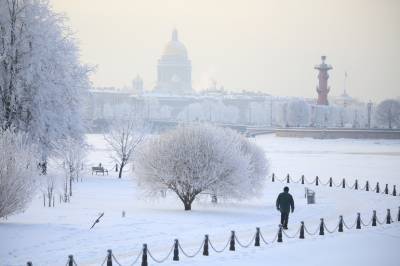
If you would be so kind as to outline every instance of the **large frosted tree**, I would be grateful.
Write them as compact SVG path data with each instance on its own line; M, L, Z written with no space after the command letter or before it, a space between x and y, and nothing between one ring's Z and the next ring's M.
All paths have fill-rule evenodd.
M135 176L140 186L149 191L155 193L164 188L174 191L183 204L185 210L191 210L191 205L198 194L202 192L209 192L224 198L247 198L255 195L262 187L264 178L267 173L267 165L264 153L242 136L232 130L215 127L210 125L195 124L193 125L179 126L178 128L147 140L140 148L135 160Z
M65 23L65 18L51 11L48 1L34 0L0 0L0 125L2 129L13 128L17 131L27 132L31 140L38 144L40 160L45 173L47 157L51 155L56 141L70 137L78 139L82 138L83 128L81 118L81 102L86 90L89 86L88 77L89 69L80 63L78 50L70 30Z

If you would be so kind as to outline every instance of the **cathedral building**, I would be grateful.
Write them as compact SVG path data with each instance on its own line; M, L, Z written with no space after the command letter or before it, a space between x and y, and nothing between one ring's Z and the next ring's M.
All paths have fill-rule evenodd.
M172 33L171 39L165 46L162 56L158 61L157 70L157 83L154 89L154 92L162 94L193 94L191 78L191 62L188 58L187 50L184 44L179 41L178 37L178 33L175 28Z

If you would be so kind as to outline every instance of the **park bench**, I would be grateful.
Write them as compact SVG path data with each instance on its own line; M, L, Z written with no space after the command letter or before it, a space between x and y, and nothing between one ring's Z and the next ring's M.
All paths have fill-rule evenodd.
M105 171L106 172L108 176L108 170L101 166L96 166L92 167L92 176L94 171L95 172L97 176L97 173L102 173L104 176Z

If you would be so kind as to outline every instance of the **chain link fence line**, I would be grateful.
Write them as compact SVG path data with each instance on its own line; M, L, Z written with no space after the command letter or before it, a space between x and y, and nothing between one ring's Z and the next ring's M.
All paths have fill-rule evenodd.
M325 231L331 234L338 232L343 232L343 226L348 230L357 229L361 229L361 225L367 227L371 225L374 226L394 223L395 221L400 222L400 206L398 210L397 218L394 220L391 215L390 209L387 209L387 213L384 220L379 220L374 209L372 217L367 224L361 217L360 213L357 213L357 217L354 223L350 226L344 221L343 216L339 216L339 222L333 230L330 230L322 217L315 231L310 231L303 221L295 234L291 235L286 232L280 225L278 230L271 242L266 241L259 227L256 228L256 232L247 243L243 244L233 230L225 245L222 249L215 248L207 234L199 247L192 255L185 251L177 239L174 242L166 256L161 259L156 258L147 247L147 244L143 244L143 249L139 252L134 261L130 265L134 265L142 258L141 266L148 266L147 256L156 263L162 263L169 259L174 252L173 259L175 261L179 261L179 250L186 258L192 258L198 256L203 249L203 256L209 256L208 247L210 246L213 251L217 253L222 253L229 247L229 251L235 251L235 246L236 242L241 248L249 248L253 243L256 247L260 246L260 239L266 246L275 242L283 242L283 236L289 239L299 238L300 239L304 239L304 232L311 236L315 236L318 234L321 236L325 235ZM112 266L114 262L115 265L122 266L115 255L113 254L111 249L109 249L106 256L101 265ZM69 254L66 266L78 266L78 265L73 256ZM26 266L33 266L32 262L28 262Z
M344 177L338 184L330 178L327 182L324 182L317 176L314 180L310 181L302 175L302 176L299 180L295 181L289 174L285 177L281 178L277 177L274 173L271 176L271 181L274 182L278 181L282 183L288 183L293 182L291 183L299 184L298 183L311 185L315 184L317 186L321 185L325 186L341 188L346 188L352 190L368 191L373 192L380 194L395 196L400 196L400 193L397 193L396 185L393 185L392 191L389 187L389 184L386 184L384 189L381 189L379 182L372 188L368 180L364 186L360 186L357 178L352 186L347 182Z

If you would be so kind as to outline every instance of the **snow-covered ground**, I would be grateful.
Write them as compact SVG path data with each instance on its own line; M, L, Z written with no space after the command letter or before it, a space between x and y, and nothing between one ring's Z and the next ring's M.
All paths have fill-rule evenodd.
M151 252L159 259L169 252L173 239L178 238L183 248L192 254L199 246L205 234L209 234L212 242L220 249L226 242L231 230L235 230L240 241L247 242L253 236L256 227L260 227L267 242L276 235L279 215L274 206L275 198L285 184L268 182L262 197L242 202L221 202L216 205L211 204L209 198L205 195L195 202L191 212L184 212L181 204L171 192L166 198L150 200L143 195L129 178L118 179L112 170L109 177L91 176L89 170L82 182L75 184L74 196L69 204L57 204L55 208L43 208L41 196L35 199L27 211L0 221L0 265L23 265L30 260L36 265L65 265L68 254L74 254L78 265L100 265L110 247L122 265L130 265L140 250L143 243L147 243ZM227 251L217 254L210 249L210 256L185 259L181 253L181 261L172 263L172 257L162 265L279 265L399 265L400 223L323 236L308 237L304 240L284 238L284 243L277 243L259 248L253 247L246 249L238 247L236 252ZM325 181L331 176L337 181L346 176L351 184L355 178L364 181L399 184L400 160L400 141L386 140L325 140L278 138L272 135L258 136L255 141L264 148L271 163L271 171L282 177L289 173L298 179L302 174L310 178L317 175ZM317 228L320 218L324 217L329 228L335 228L339 214L350 224L354 222L357 211L366 220L370 219L372 210L377 209L379 218L383 219L387 208L391 208L394 219L400 204L400 197L396 197L347 189L307 186L316 191L317 205L307 205L304 198L304 185L288 184L296 202L296 210L290 217L289 234L295 234L301 220L313 231ZM111 170L113 164L101 135L88 135L88 140L93 149L88 156L88 166L96 165L100 162ZM105 213L100 223L90 230L91 224L101 211ZM124 176L131 176L128 169ZM149 259L150 265L156 264ZM127 216L122 217L123 210Z

